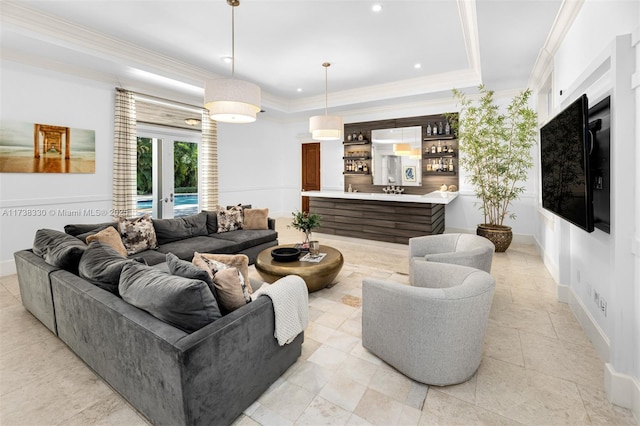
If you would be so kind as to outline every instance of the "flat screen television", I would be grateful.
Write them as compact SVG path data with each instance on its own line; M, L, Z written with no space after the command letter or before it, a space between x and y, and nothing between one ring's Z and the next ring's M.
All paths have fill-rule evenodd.
M542 206L553 213L588 232L593 232L594 228L593 199L592 186L590 174L590 154L592 147L592 141L589 131L588 100L586 95L582 95L552 119L540 129L540 143L542 186Z

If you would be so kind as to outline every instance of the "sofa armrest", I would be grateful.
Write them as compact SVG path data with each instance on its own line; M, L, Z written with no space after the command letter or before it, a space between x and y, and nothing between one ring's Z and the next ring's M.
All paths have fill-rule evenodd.
M55 334L57 335L57 329L50 278L51 273L61 269L47 263L43 258L33 253L33 250L22 250L14 253L14 257L22 303L25 308Z
M274 309L270 298L262 297L255 300L220 319L181 339L176 345L182 350L184 362L183 383L185 402L192 417L187 419L187 424L230 424L278 378L297 360L301 353L302 333L290 344L279 346L274 334L275 326ZM211 413L206 416L201 413Z

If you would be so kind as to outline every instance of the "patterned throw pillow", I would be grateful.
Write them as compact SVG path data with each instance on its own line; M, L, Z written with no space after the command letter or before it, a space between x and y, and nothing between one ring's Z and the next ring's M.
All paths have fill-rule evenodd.
M240 206L235 206L228 209L224 209L220 206L218 206L217 215L217 221L218 227L217 232L220 233L242 229L243 221L243 208Z
M121 237L119 233L114 227L108 226L108 227L97 233L86 237L87 245L93 241L99 241L103 242L107 244L113 248L120 254L125 257L127 256L127 250L124 245Z
M154 249L158 248L157 240L153 223L149 215L147 214L140 217L129 219L122 217L118 219L118 230L122 236L122 240L127 251L127 254L130 255L144 251L148 249Z

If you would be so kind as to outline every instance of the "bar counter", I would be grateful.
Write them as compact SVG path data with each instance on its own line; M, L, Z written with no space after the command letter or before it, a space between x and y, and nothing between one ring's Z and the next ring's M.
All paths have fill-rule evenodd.
M320 214L322 218L318 232L358 238L407 244L410 237L443 233L445 226L445 205L456 199L459 193L436 191L422 195L414 195L354 192L331 191L303 191L300 195L309 197L310 212Z

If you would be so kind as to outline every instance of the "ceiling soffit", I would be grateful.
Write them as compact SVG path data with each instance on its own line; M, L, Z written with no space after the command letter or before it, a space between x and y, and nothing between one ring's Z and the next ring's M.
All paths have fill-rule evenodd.
M193 86L192 93L185 98L195 102L201 101L203 81L221 76L210 71L119 39L102 34L80 25L74 24L15 2L2 2L3 40L6 35L31 39L59 49L59 56L55 58L5 48L3 41L3 58L21 60L36 66L45 66L65 72L79 73L100 80L117 81L123 85L130 85L135 89L151 86L134 75L135 69L173 79ZM475 1L458 0L457 4L468 67L419 78L413 78L363 87L358 87L330 92L331 106L347 108L351 105L366 104L406 97L448 92L453 87L465 88L475 86L482 81ZM324 109L324 95L295 98L280 97L263 90L263 108L276 110L285 113L311 112ZM83 66L96 62L94 68L82 72ZM77 63L70 59L65 61L65 56L76 58Z

